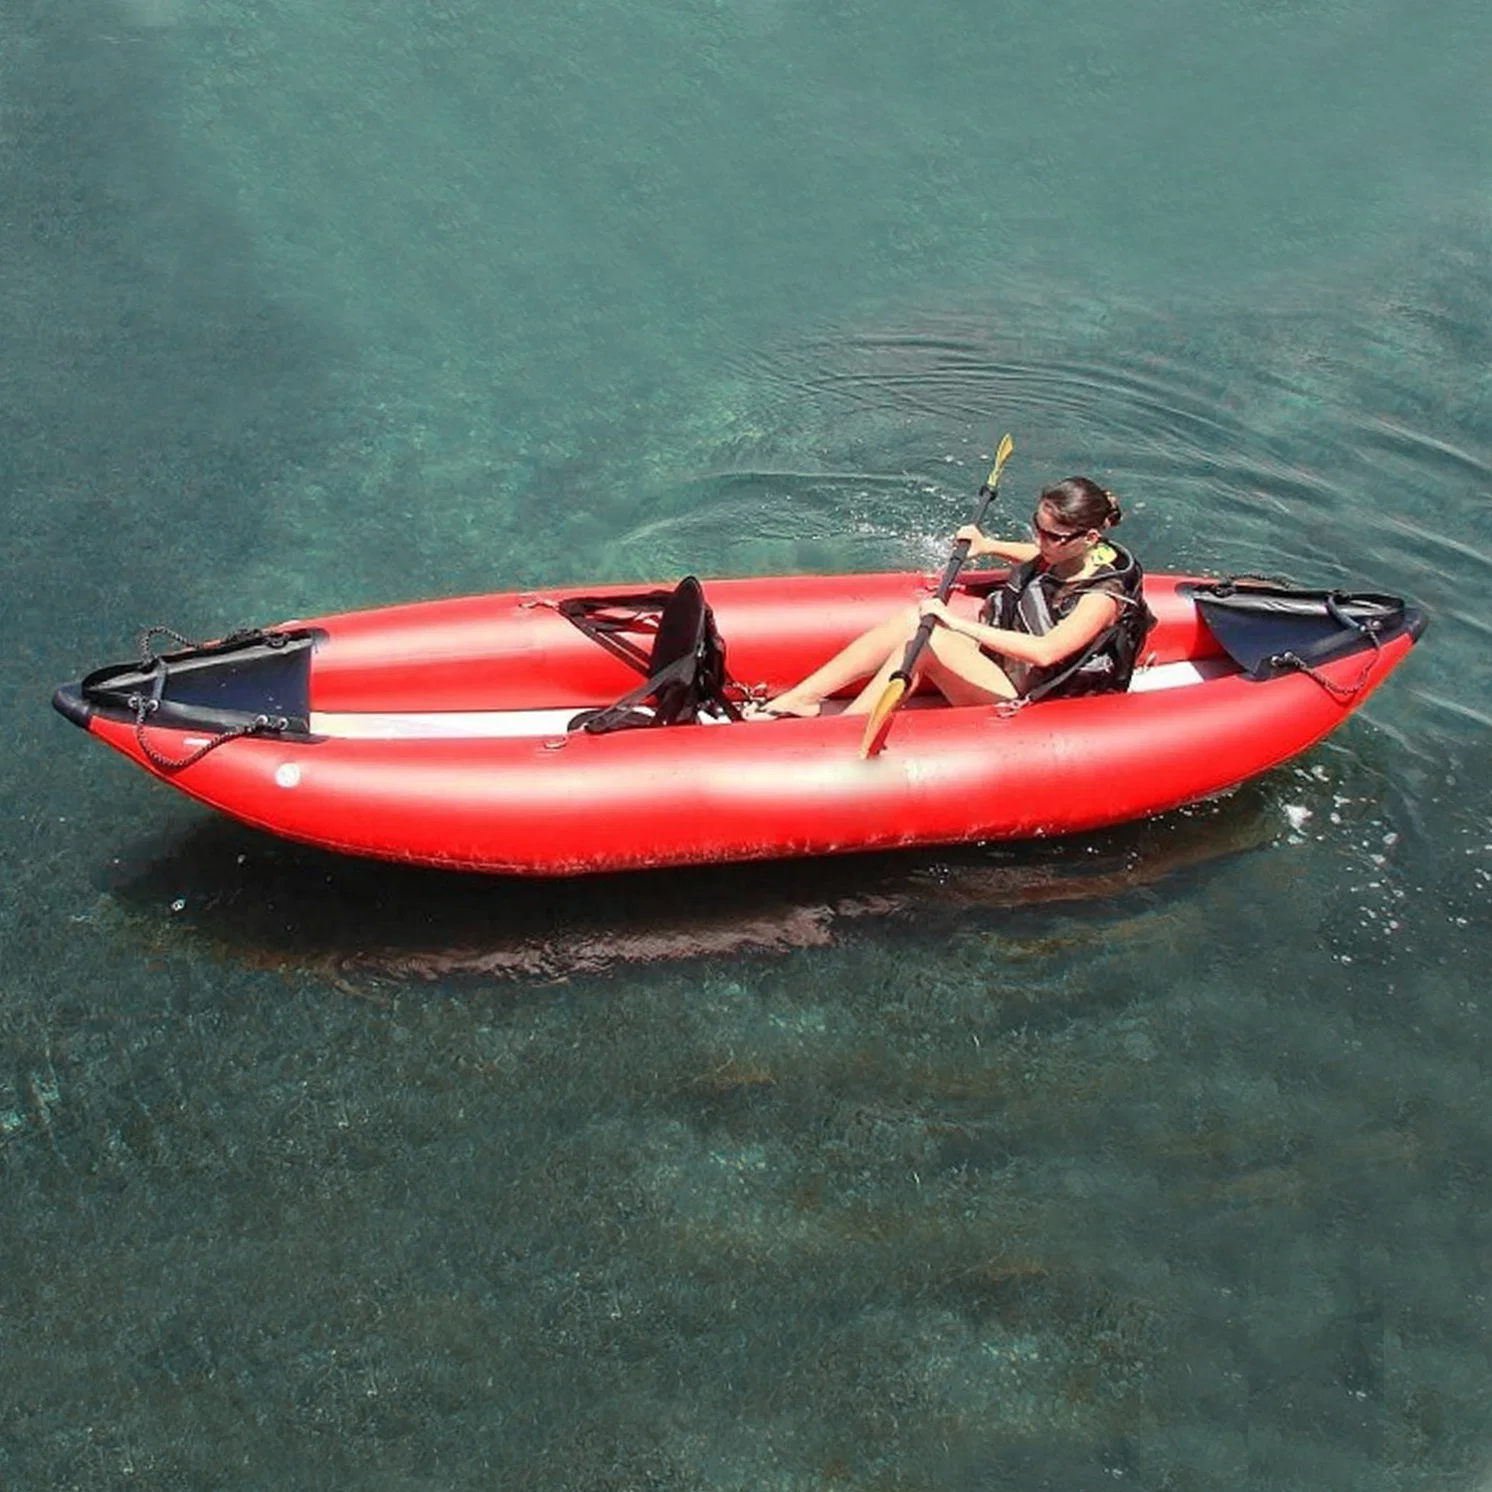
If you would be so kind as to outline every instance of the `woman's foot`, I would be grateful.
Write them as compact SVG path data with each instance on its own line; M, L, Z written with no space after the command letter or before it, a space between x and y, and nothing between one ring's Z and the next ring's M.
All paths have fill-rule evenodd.
M746 720L769 720L787 718L816 718L820 713L820 703L816 701L808 702L793 699L789 694L749 707L743 713Z

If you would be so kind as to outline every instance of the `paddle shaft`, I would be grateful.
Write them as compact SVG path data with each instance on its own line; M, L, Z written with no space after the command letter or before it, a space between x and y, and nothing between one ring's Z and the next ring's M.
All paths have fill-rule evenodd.
M901 664L891 677L910 685L912 671L936 624L935 617L929 616L923 618L906 647ZM961 539L955 544L937 591L939 601L946 601L967 557L971 544L970 539ZM998 473L994 484L987 482L980 487L980 502L970 523L977 528L981 523L989 504L996 494Z
M913 668L936 623L934 616L923 618L906 647L899 668L892 674L869 716L860 747L861 760L876 756L884 744L897 708L911 686ZM999 443L995 464L979 491L979 501L971 525L978 528L990 503L997 492L1004 465L1013 449L1013 443L1008 433ZM971 540L961 539L956 542L938 590L938 599L945 603L970 549Z

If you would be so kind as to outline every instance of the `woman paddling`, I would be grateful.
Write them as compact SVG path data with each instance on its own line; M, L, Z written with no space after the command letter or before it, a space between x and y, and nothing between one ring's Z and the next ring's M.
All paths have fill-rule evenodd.
M1103 537L1123 516L1115 496L1085 477L1071 477L1042 491L1030 524L1035 542L990 539L972 524L959 529L955 539L969 541L968 558L987 556L1009 561L1015 569L980 608L972 595L960 594L949 604L932 597L896 614L861 635L805 679L759 708L757 718L815 716L826 698L862 680L868 680L845 713L869 714L902 661L906 645L925 616L936 624L913 669L912 688L925 681L956 706L1124 690L1151 618L1141 595L1142 572L1131 554Z

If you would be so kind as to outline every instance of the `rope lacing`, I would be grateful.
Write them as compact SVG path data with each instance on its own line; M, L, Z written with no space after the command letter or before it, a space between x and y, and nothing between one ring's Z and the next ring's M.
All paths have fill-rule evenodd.
M1371 648L1356 679L1349 685L1342 685L1328 677L1317 668L1303 659L1293 650L1286 650L1272 656L1269 661L1275 666L1293 668L1317 684L1337 702L1344 705L1352 703L1364 689L1378 661L1382 648L1379 632L1383 624L1380 618L1354 619L1340 606L1339 593L1326 597L1326 607L1329 615L1341 626L1354 630L1371 643Z
M128 704L135 712L135 737L142 754L161 771L177 772L193 765L214 750L231 740L247 736L282 732L289 728L290 721L284 716L271 717L261 714L243 725L231 727L211 738L184 758L176 759L168 757L151 744L145 734L145 722L159 708L160 700L137 694L129 696Z
M142 669L154 667L162 655L152 650L150 644L155 637L165 637L184 650L195 652L216 651L253 642L261 642L272 648L283 648L289 640L288 634L269 631L256 627L247 627L236 630L213 644L195 641L169 627L157 624L143 628L138 639L139 665Z
M1275 586L1285 589L1298 589L1297 582L1287 576L1273 575L1260 572L1245 572L1230 575L1218 580L1204 582L1204 586L1220 596L1229 596L1236 590L1241 582Z
M156 637L165 637L186 650L202 651L259 641L272 648L284 647L288 639L285 635L251 627L237 630L213 645L196 642L163 625L153 625L142 630L139 640L139 668L152 670L155 674L154 687L149 695L137 692L128 696L127 705L135 714L134 735L142 755L162 772L178 772L194 764L229 741L243 737L285 731L291 723L287 717L260 714L244 724L227 728L181 759L169 758L151 743L145 733L145 722L159 710L167 672L165 656L152 651L151 644Z
M1376 636L1368 633L1374 650L1368 655L1358 676L1350 685L1342 685L1331 679L1314 666L1301 659L1294 651L1288 650L1272 656L1270 662L1276 666L1293 668L1317 684L1334 699L1342 704L1350 704L1362 692L1378 660L1381 644Z

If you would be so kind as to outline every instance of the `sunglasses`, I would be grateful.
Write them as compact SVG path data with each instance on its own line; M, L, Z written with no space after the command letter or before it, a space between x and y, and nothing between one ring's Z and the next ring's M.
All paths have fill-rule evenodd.
M1063 532L1047 528L1041 523L1038 514L1033 513L1030 523L1031 530L1039 540L1045 540L1055 545L1066 544L1085 536L1087 531Z

